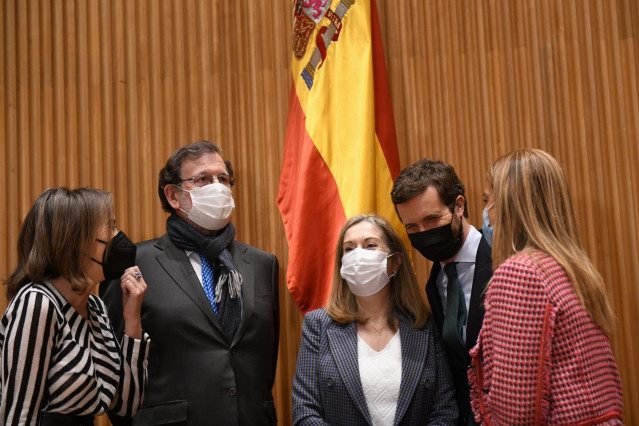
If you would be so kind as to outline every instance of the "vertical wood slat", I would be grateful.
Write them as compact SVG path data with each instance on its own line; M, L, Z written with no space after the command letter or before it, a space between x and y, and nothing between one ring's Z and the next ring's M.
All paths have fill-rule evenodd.
M0 78L0 105L0 129L3 129L4 138L10 135L7 124L7 120L9 108L6 101L10 99L7 87L9 83L7 70L10 65L7 60L7 52L11 47L6 38L4 29L8 27L5 19L7 6L3 4L0 8L0 22L4 28L0 32L0 72L2 72L2 78ZM3 208L0 211L0 254L5 260L5 264L13 260L8 251L14 251L10 239L9 222L7 209ZM8 182L7 175L10 173L7 167L9 163L7 155L7 144L6 142L0 146L0 167L8 172L0 174L0 188L8 188ZM7 267L0 266L2 276L6 276ZM6 201L6 191L4 197L1 201ZM17 214L14 208L14 214ZM6 303L1 304L3 307Z
M29 73L28 65L29 53L28 34L27 37L20 37L16 39L17 53L17 125L18 139L23 149L17 151L19 169L24 169L29 166L28 160L30 151L29 134L28 110L30 104L28 87ZM28 5L26 2L16 5L16 23L19 28L28 28ZM27 195L29 192L30 181L25 179L18 179L19 198L22 205L28 205ZM17 178L19 170L15 170Z
M172 150L185 143L205 138L217 142L234 165L240 181L234 191L238 207L233 217L240 239L276 254L280 260L281 346L274 394L281 424L290 423L290 393L300 336L301 318L285 287L287 247L275 200L282 159L290 78L291 37L290 0L271 2L219 2L212 0L70 1L6 0L0 8L0 133L1 201L6 208L0 210L0 278L5 279L15 264L18 227L31 202L44 188L56 185L100 187L114 192L119 224L136 242L163 234L165 217L157 198L157 173ZM497 156L525 145L549 150L566 169L586 248L603 275L615 304L619 322L612 343L623 378L626 424L639 423L639 385L632 375L639 358L638 314L639 298L639 199L637 192L639 153L639 6L635 1L563 0L483 0L469 3L460 0L378 0L402 167L428 155L452 162L465 182L471 222L481 227L481 194L487 169ZM425 281L430 265L417 254L414 262L421 282ZM8 303L2 294L0 308Z

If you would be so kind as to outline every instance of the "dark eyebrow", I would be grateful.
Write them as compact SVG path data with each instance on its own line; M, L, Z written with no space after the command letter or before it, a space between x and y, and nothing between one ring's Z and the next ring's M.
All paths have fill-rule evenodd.
M368 237L364 239L364 242L368 242L368 241L372 240L381 241L379 242L384 241L378 237ZM343 245L348 243L353 244L353 241L349 240L344 240Z

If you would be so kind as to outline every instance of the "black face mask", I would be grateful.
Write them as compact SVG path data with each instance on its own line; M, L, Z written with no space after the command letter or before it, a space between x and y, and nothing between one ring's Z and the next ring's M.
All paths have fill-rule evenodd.
M104 252L102 262L98 262L96 259L90 258L95 262L102 265L104 276L106 280L118 279L122 276L125 270L130 267L135 265L135 260L137 247L132 242L121 230L112 239L108 245L104 240L96 239L107 246Z
M421 253L424 257L433 262L440 262L451 258L458 252L462 245L463 237L463 228L460 216L460 228L457 237L453 236L452 223L455 216L454 213L450 224L420 232L414 233L409 233L408 236L412 246Z

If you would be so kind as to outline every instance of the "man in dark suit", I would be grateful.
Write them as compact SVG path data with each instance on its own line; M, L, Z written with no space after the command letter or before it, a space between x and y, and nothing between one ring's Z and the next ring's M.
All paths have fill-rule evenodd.
M269 425L277 422L272 393L276 367L279 338L278 262L275 256L235 240L235 229L229 220L234 204L231 188L235 184L230 163L224 161L217 146L206 140L184 146L173 153L160 173L158 191L164 210L171 214L167 220L167 233L159 238L138 244L136 263L148 284L141 317L143 328L151 338L148 372L149 381L142 407L132 421L136 425L178 424L199 425ZM100 292L106 303L116 333L122 333L122 293L117 283L103 283ZM110 417L114 425L130 423L130 419Z
M455 385L461 425L473 425L474 420L470 405L467 371L470 360L468 352L476 343L484 316L483 297L484 290L492 275L491 248L480 232L467 222L468 216L463 184L450 164L428 159L423 159L403 169L394 183L391 198L405 227L412 246L434 263L426 287L426 293L447 353Z

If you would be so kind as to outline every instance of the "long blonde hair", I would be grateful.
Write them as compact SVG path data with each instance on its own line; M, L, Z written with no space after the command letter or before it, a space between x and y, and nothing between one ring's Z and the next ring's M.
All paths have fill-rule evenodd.
M558 162L546 152L538 149L521 149L499 158L493 166L489 175L493 179L490 183L494 189L496 222L494 226L493 265L497 267L512 255L529 250L538 250L546 253L552 257L564 268L579 299L594 322L609 336L614 328L614 316L603 279L592 263L582 245L571 198L564 174Z
M335 256L333 280L332 287L326 307L327 312L337 323L344 324L355 320L364 323L368 320L362 317L359 312L354 294L350 290L346 282L341 276L340 271L342 264L343 244L346 231L353 226L362 222L369 222L382 231L383 241L391 253L401 253L402 260L398 273L389 281L390 292L388 324L391 330L395 329L395 315L400 312L410 319L414 327L419 328L424 325L430 314L425 298L425 292L419 285L406 249L401 239L388 221L381 217L373 214L355 216L349 219L343 227L338 238Z

